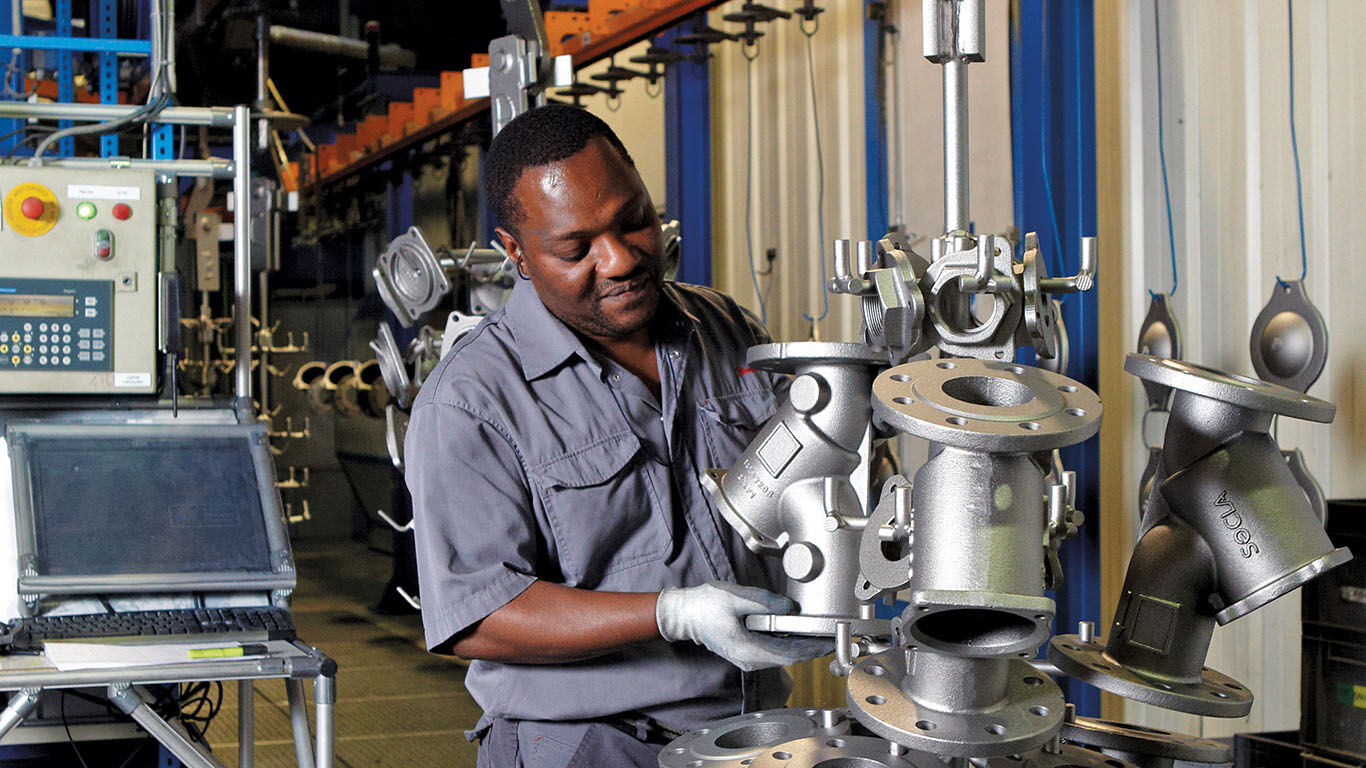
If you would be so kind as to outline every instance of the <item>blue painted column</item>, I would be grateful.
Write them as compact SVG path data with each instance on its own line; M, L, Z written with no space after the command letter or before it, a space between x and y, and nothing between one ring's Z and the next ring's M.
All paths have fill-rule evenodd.
M1096 234L1096 162L1093 0L1019 0L1011 6L1011 94L1015 216L1020 232L1036 231L1051 273L1075 274L1079 270L1081 237ZM1078 621L1104 622L1100 615L1099 472L1098 437L1062 451L1063 463L1078 476L1078 507L1088 516L1077 537L1065 542L1060 553L1066 582L1056 595L1058 609L1055 632L1076 632ZM1069 295L1063 302L1063 316L1072 345L1067 375L1098 390L1097 296L1095 291ZM1099 690L1071 680L1063 680L1064 690L1080 716L1099 716Z
M708 286L712 281L710 110L709 64L686 59L668 66L665 81L666 215L681 222L682 250L676 280ZM662 34L655 42L669 48L680 31L676 28Z
M886 108L883 55L887 39L879 14L865 12L864 28L864 100L867 237L876 241L886 234L889 226L888 177L886 146ZM875 5L883 9L878 13L885 13L888 5L872 0L865 0L865 10L872 10Z
M102 104L116 104L118 99L118 73L117 56L111 52L99 53L98 71L100 100ZM101 38L117 38L116 21L116 0L96 0L96 35ZM118 138L115 132L100 137L100 152L102 157L110 157L118 154Z
M57 59L58 101L64 103L71 103L75 101L74 88L74 75L73 54L64 52L53 52ZM62 37L71 37L73 28L72 19L72 0L56 0L55 7L56 34ZM74 155L74 138L68 137L57 142L55 156L68 157ZM72 121L59 121L58 125L61 130L72 126Z
M12 29L11 8L13 3L19 3L23 0L0 0L0 35L17 35L22 33L22 29ZM22 92L23 82L22 72L24 71L23 58L19 57L18 72L11 73L7 71L0 73L0 78L4 78L4 84L17 93ZM0 137L22 128L22 121L13 119L0 119ZM17 133L8 138L0 139L0 156L7 154L16 143L24 137ZM6 68L14 54L6 50L1 57Z

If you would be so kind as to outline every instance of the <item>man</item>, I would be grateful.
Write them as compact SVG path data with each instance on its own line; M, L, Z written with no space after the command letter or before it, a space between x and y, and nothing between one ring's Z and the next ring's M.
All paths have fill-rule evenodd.
M743 366L746 347L769 340L764 330L731 299L713 290L663 281L663 250L658 215L627 151L604 122L578 108L551 106L530 111L509 123L492 143L484 164L484 190L500 226L496 231L522 277L506 305L462 340L428 377L415 403L406 442L407 480L414 502L424 627L429 649L472 659L465 685L486 712L471 736L482 737L478 765L493 768L559 768L563 766L656 766L659 748L672 734L745 711L781 705L788 691L777 668L829 652L829 642L766 636L743 629L745 614L793 611L792 602L766 590L777 582L769 564L752 555L710 504L697 478L707 467L729 467L775 409L774 378Z

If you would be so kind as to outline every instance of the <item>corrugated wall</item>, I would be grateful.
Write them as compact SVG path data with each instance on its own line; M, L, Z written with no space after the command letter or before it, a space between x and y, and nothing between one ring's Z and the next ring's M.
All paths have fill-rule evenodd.
M737 44L718 45L712 67L714 265L717 285L757 312L761 311L748 258L752 250L755 271L767 271L769 248L776 251L771 273L758 279L769 329L777 339L810 339L814 327L806 318L820 316L824 308L820 282L821 223L816 211L824 211L824 253L828 268L831 240L879 236L867 230L864 45L865 6L857 0L827 1L818 32L811 38L824 177L823 204L819 205L820 190L807 61L807 40L794 20L764 25L757 55L751 63ZM893 89L888 105L889 221L902 221L914 236L934 237L943 230L941 69L921 56L921 11L919 2L890 2L889 18L900 33L884 64ZM1010 154L1007 0L988 2L988 62L970 67L971 214L979 232L1006 232L1013 218ZM832 297L826 319L814 325L815 335L825 339L856 339L860 329L856 302L848 297ZM739 1L724 5L710 15L713 26L735 30L721 18L739 9ZM801 4L790 0L776 5L789 10ZM747 217L746 184L750 189Z
M1300 250L1290 124L1287 4L1255 0L1159 4L1160 26L1155 21L1153 0L1117 0L1097 5L1097 27L1101 231L1104 253L1118 256L1103 267L1109 326L1104 359L1114 361L1133 347L1148 304L1147 289L1171 291L1172 271L1157 136L1156 34L1161 34L1165 144L1179 285L1173 306L1184 331L1185 358L1251 375L1248 338L1253 321L1270 296L1277 274L1292 280L1300 276ZM1352 251L1366 233L1358 208L1366 189L1361 173L1366 137L1350 116L1361 114L1366 58L1356 34L1366 22L1366 6L1348 0L1294 2L1296 116L1308 257L1307 293L1327 320L1331 339L1327 369L1310 393L1338 403L1338 418L1331 427L1283 420L1278 430L1282 447L1299 447L1330 498L1366 496L1366 475L1359 470L1366 452L1366 344L1361 331L1366 280ZM1297 727L1299 710L1299 597L1290 596L1216 631L1208 665L1247 683L1258 697L1250 717L1234 720L1189 717L1130 703L1122 704L1125 719L1207 735ZM1142 395L1135 378L1112 375L1101 383L1106 406L1107 455L1114 456L1105 494L1107 596L1114 593L1129 551L1137 516L1136 486L1147 456L1141 442Z
M754 61L747 61L740 45L726 44L712 48L712 158L714 265L715 285L758 313L761 309L750 268L751 248L756 271L766 271L768 249L776 250L771 274L758 278L768 327L776 339L855 339L860 325L856 302L847 297L832 297L825 319L813 325L802 316L821 317L824 305L821 287L821 227L823 223L826 261L830 260L830 240L841 237L866 237L863 45L863 2L827 2L811 44L824 182L822 196L807 61L807 41L795 20L765 24ZM710 14L712 26L735 30L720 17L738 11L741 2L727 3ZM789 9L799 4L787 1L779 5ZM746 176L751 194L746 205Z

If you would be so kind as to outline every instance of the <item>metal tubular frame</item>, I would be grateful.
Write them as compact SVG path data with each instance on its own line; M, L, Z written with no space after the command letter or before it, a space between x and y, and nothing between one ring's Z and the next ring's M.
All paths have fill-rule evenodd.
M147 705L150 698L142 686L205 679L241 682L243 697L239 701L242 713L250 715L251 705L241 705L241 701L250 701L253 680L283 678L289 695L300 768L333 768L333 704L335 702L335 663L315 649L294 642L292 655L233 661L232 659L114 669L73 670L64 672L56 669L0 670L0 691L14 691L8 707L0 712L0 737L20 723L36 706L40 690L106 686L106 696L184 763L197 768L221 768L221 765L175 724L164 720ZM309 745L302 681L313 678L318 706L316 711L316 744ZM241 722L239 736L246 739L242 742L241 767L250 768L253 756L249 716ZM299 729L299 717L306 719Z

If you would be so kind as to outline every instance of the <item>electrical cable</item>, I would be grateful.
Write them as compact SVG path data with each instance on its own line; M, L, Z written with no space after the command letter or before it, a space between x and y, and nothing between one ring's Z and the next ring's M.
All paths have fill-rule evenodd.
M53 143L76 136L107 133L129 125L143 122L155 116L171 102L168 68L169 64L165 53L168 49L171 31L168 25L162 23L162 6L169 0L160 0L153 12L152 36L153 56L156 63L155 68L150 74L151 80L146 104L128 115L101 123L74 126L57 131L47 136L37 147L30 164L41 165L41 157Z
M760 286L759 274L754 257L752 230L752 182L754 158L753 151L753 62L757 56L757 49L753 58L747 52L747 46L741 50L746 62L746 161L745 204L744 208L746 249L754 288L759 305L761 324L766 325L766 298Z
M803 311L803 318L813 325L825 319L829 312L829 288L827 280L825 256L823 151L820 132L818 110L814 77L813 46L812 39L819 28L818 18L809 33L804 22L800 28L806 39L806 53L811 102L813 130L816 147L817 185L817 217L821 275L821 287L823 306L821 314L814 318Z
M1298 148L1295 120L1295 81L1294 58L1293 0L1287 0L1289 87L1289 114L1293 156L1296 180L1296 190L1302 271L1300 281L1307 277L1307 253L1304 220L1301 169ZM1281 288L1287 287L1285 281L1277 274L1276 279Z
M1051 102L1049 95L1053 88L1044 86L1042 100L1040 138L1040 159L1045 197L1051 225L1055 258L1056 275L1060 276L1065 274L1063 254L1063 244L1059 228L1049 172L1049 163L1047 122L1051 116ZM1040 82L1046 81L1048 76L1047 59L1048 49L1048 32L1046 4L1042 15L1040 67ZM1066 294L1058 294L1054 296L1061 303L1066 300Z
M1154 0L1155 52L1157 83L1158 143L1167 221L1172 272L1172 289L1169 295L1175 296L1178 286L1178 274L1174 240L1174 230L1167 168L1165 154L1164 116L1162 78L1161 34L1159 4L1158 0ZM1150 295L1156 300L1157 293L1149 289Z
M62 724L69 743L79 762L83 768L89 768L89 767L78 748L70 729L66 713L66 705L67 691L62 689L61 694L59 707Z

